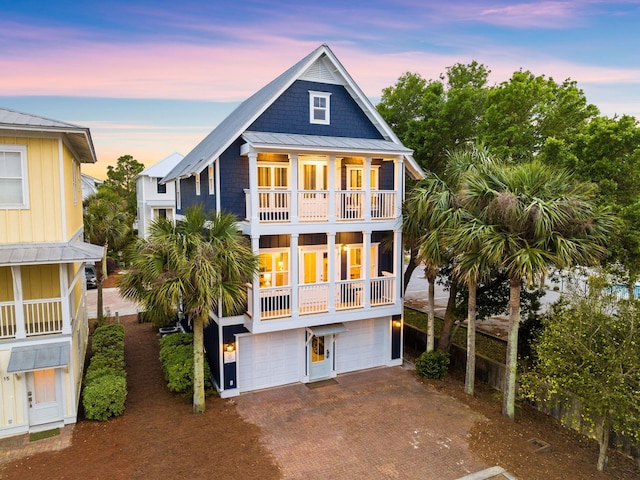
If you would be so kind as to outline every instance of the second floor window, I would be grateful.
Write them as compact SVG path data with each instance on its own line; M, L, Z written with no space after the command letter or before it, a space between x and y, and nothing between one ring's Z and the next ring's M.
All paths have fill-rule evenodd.
M266 288L280 286L289 286L289 254L287 250L271 250L273 251L260 253L259 258L259 279L261 288Z
M328 125L330 124L330 93L326 92L319 92L309 91L310 107L310 123Z
M26 147L21 145L0 145L0 208L28 208L28 187L27 176L26 153Z
M160 194L164 194L168 191L167 190L166 184L162 184L160 178L158 178L156 179L157 183L157 193Z

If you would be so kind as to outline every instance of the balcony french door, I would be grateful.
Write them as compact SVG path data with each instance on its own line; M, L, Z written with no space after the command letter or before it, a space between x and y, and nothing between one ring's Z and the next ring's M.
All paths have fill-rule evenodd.
M298 210L299 221L323 221L328 219L328 183L327 164L324 162L313 161L315 162L305 161L301 166L299 183Z
M288 164L270 164L258 165L259 213L260 221L269 222L281 222L289 220L290 210L290 199L291 193L288 189L289 181L289 173Z

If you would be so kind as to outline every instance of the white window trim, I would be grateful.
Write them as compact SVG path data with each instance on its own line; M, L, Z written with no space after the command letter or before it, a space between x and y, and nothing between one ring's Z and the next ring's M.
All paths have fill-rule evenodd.
M214 192L214 171L213 164L209 164L208 167L208 194L213 196Z
M258 168L269 168L270 172L270 185L266 185L258 186L259 190L288 190L291 183L291 177L290 179L291 171L290 164L283 162L258 162ZM286 175L287 181L287 186L275 186L275 168L283 168L287 171Z
M270 269L258 272L259 277L266 274L269 274L269 281L270 285L267 287L259 287L262 288L276 287L276 276L279 274L286 273L288 281L286 285L281 285L277 288L282 288L291 286L292 282L291 273L291 253L289 248L285 247L281 247L279 248L267 248L259 250L259 255L264 254L272 254ZM287 265L283 265L281 270L278 269L276 255L282 253L287 253Z
M176 180L176 208L181 211L181 197L180 178L179 178L177 179Z
M0 209L27 209L30 207L29 202L28 177L27 162L27 149L25 145L0 145L0 152L16 152L20 153L21 159L21 169L22 191L22 204L0 204Z
M200 175L201 174L197 173L195 175L195 192L196 196L200 196L201 194L201 188Z
M330 99L331 93L327 92L309 91L310 121L311 125L312 124L330 125ZM314 116L314 111L320 108L314 106L314 100L317 98L322 98L326 100L326 105L324 109L325 115L325 119L316 119Z

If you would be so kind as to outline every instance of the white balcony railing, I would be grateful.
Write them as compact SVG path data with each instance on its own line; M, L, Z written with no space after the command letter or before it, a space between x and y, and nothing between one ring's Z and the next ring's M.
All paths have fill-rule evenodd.
M393 304L395 296L394 294L395 290L395 277L391 276L384 276L377 278L371 279L371 294L370 298L371 302L371 306L375 306Z
M344 191L340 192L336 192L336 218L339 220L362 220L364 217L364 192L356 191Z
M49 300L30 300L24 302L24 309L26 333L27 336L57 333L61 333L63 325L62 310L62 302L58 299L53 299Z
M336 282L336 310L342 310L356 308L360 308L364 306L364 288L365 284L364 280L351 280L349 281L344 281Z
M372 220L381 219L392 219L396 216L395 205L396 193L392 191L371 191L371 216Z
M287 222L290 220L290 209L291 191L258 190L259 198L258 205L259 211L258 213L260 222L268 223Z
M298 217L300 221L328 221L328 203L329 191L298 191Z
M16 327L15 306L14 306L13 302L2 302L0 305L0 339L5 338L11 338L15 337Z
M261 318L265 320L275 318L289 316L291 315L291 287L273 287L269 288L260 288L260 298Z
M299 314L309 314L327 312L329 305L329 291L330 285L327 283L320 283L318 284L312 284L300 285L298 289L299 297Z

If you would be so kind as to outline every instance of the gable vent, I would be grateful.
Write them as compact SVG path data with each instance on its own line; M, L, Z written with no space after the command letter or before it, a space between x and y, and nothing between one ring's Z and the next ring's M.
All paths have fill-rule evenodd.
M342 84L339 78L332 73L322 57L313 63L304 73L300 78L304 80L320 82L325 83Z

